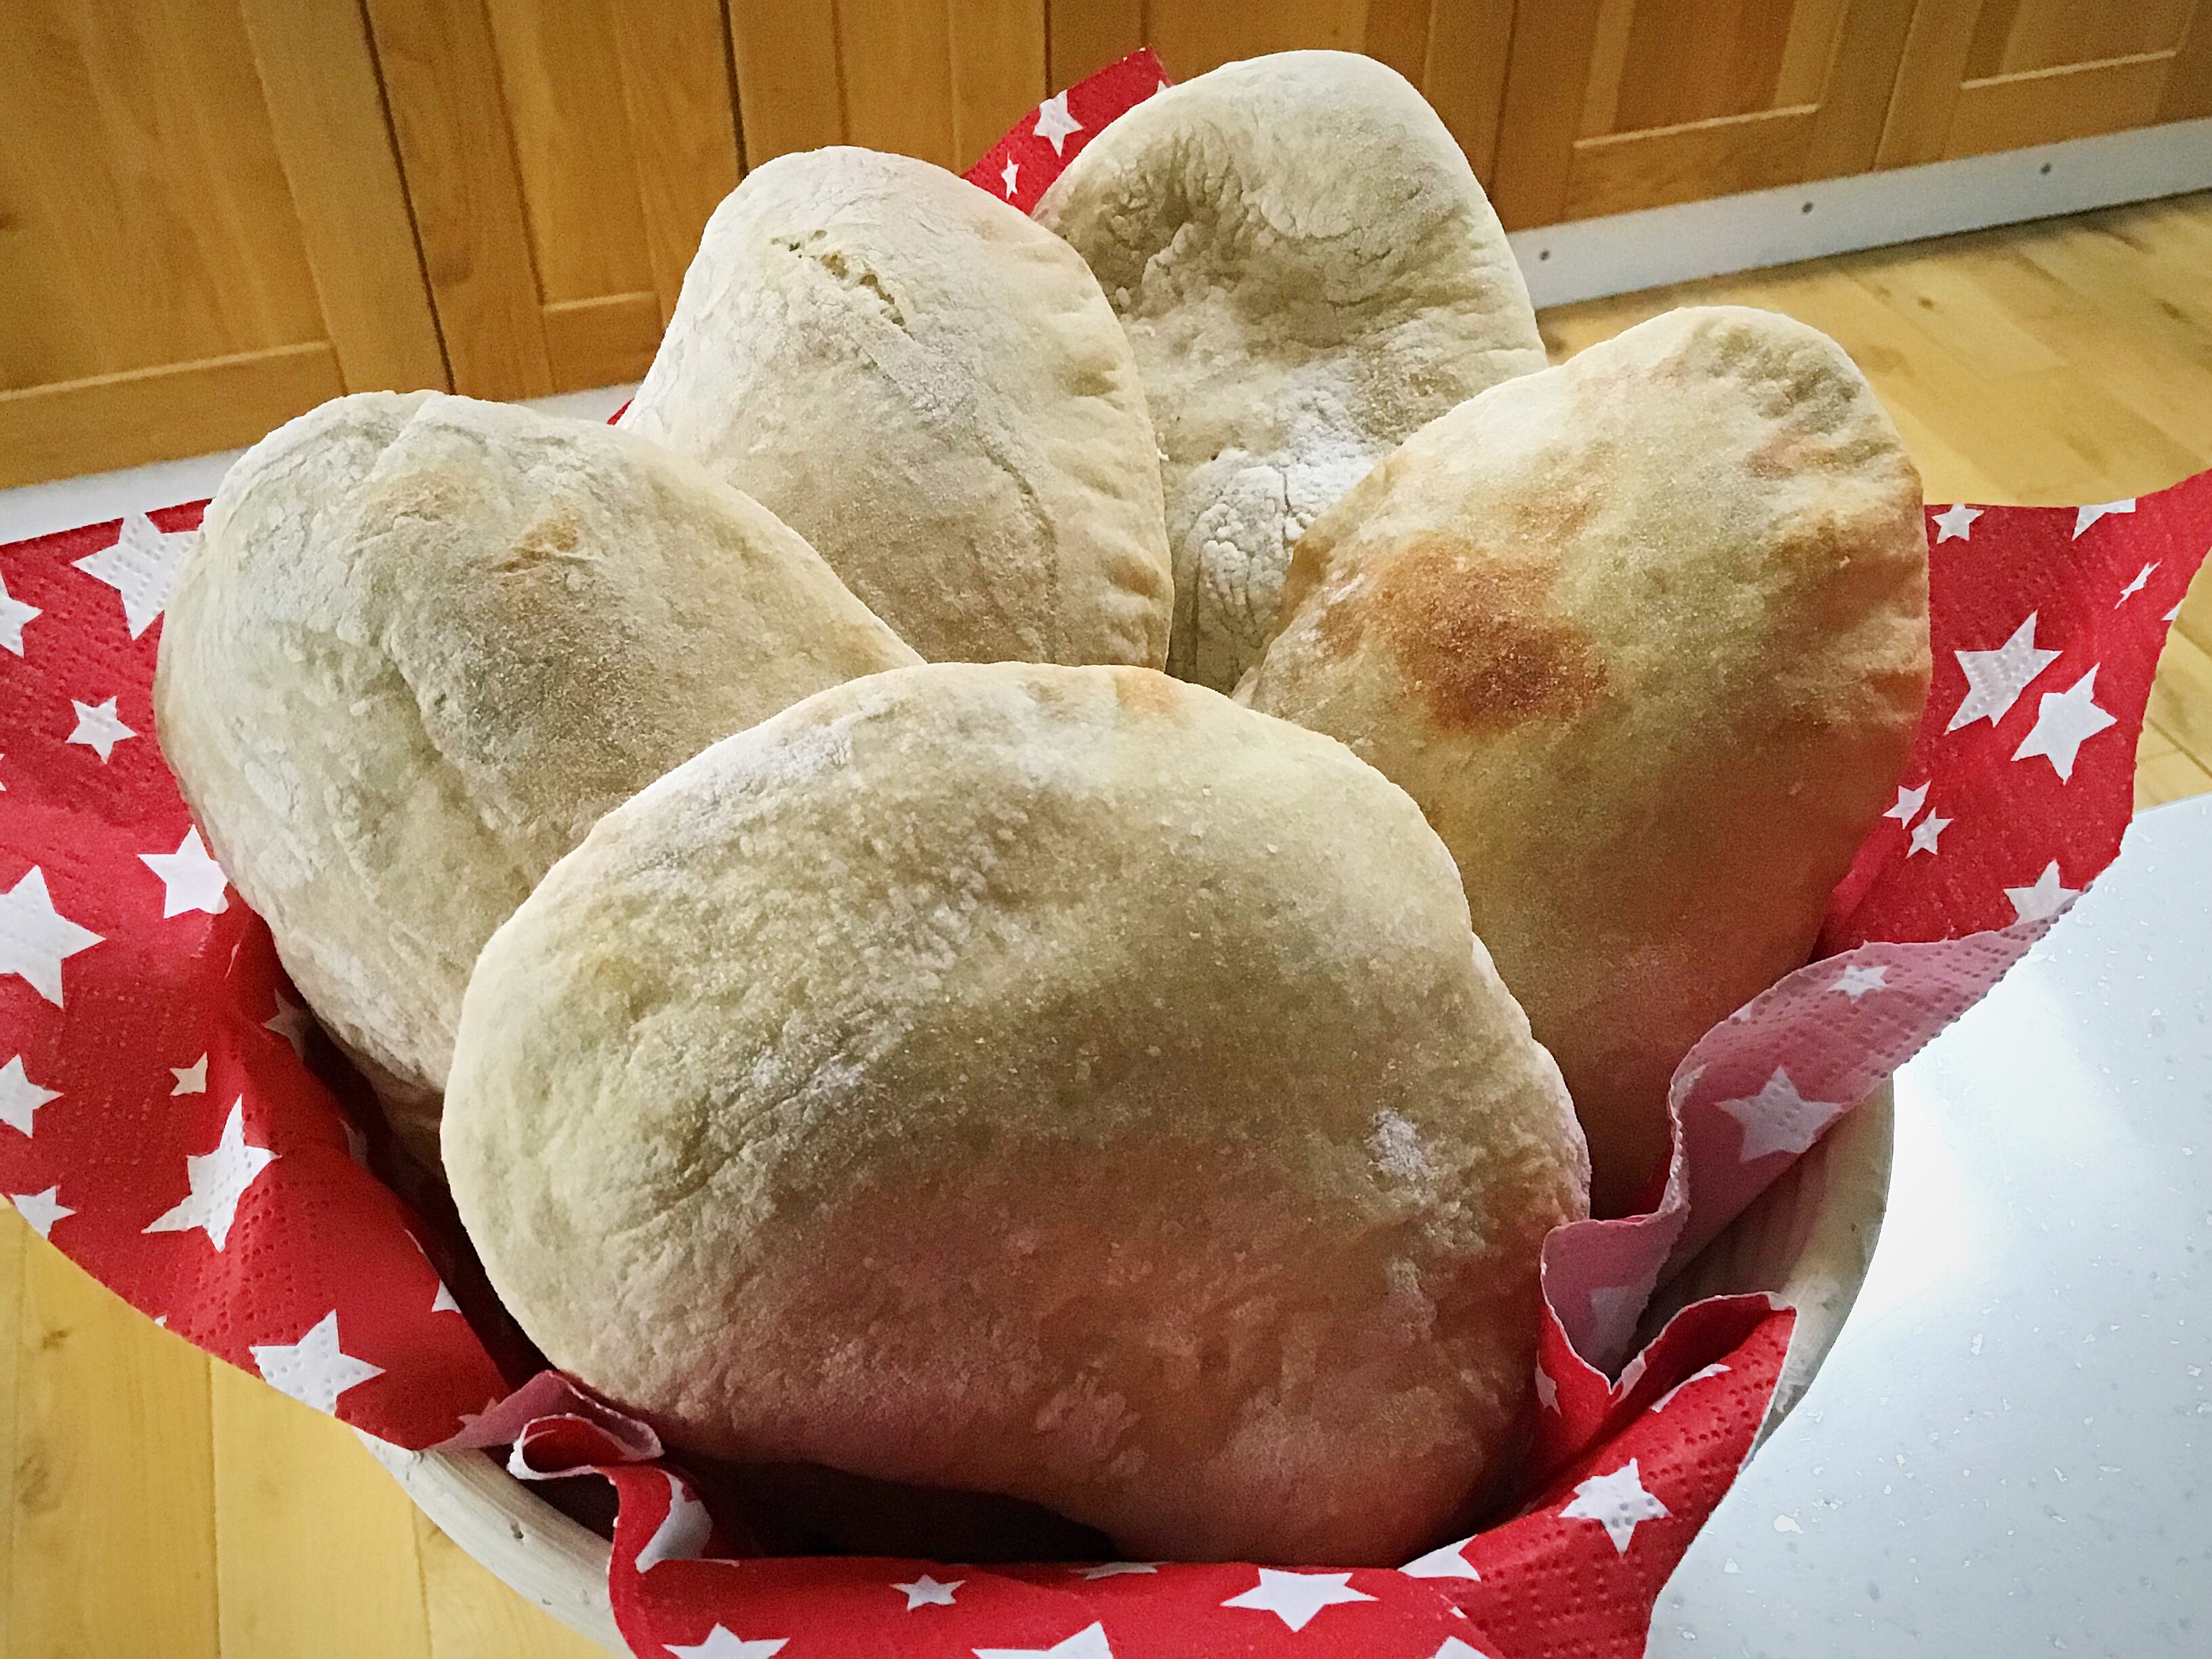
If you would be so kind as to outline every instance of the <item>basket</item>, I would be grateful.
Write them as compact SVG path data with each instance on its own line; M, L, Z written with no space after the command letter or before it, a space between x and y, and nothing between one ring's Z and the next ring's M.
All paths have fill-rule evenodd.
M1638 1347L1681 1308L1706 1297L1749 1291L1768 1291L1798 1311L1784 1367L1754 1444L1763 1444L1807 1389L1834 1342L1865 1279L1885 1213L1893 1144L1894 1094L1887 1081L1741 1214L1652 1299ZM503 1583L572 1629L620 1656L632 1652L617 1632L609 1598L610 1541L549 1504L487 1451L411 1452L363 1434L362 1441L434 1524Z

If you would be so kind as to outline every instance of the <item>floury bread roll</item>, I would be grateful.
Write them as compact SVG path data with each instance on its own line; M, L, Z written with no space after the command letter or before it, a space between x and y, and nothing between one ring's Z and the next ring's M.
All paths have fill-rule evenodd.
M708 744L839 680L918 660L792 531L690 463L610 428L435 393L342 398L285 425L244 455L226 475L167 606L154 692L161 746L210 848L246 902L269 921L283 964L331 1034L362 1063L410 1149L434 1160L436 1116L465 983L483 940L603 812Z
M1255 659L1272 629L1291 550L1308 524L1415 428L1498 381L1543 368L1546 359L1524 285L1498 222L1456 142L1416 90L1389 68L1358 54L1299 51L1233 64L1154 95L1099 132L1047 191L1036 214L1087 259L1129 333L1159 435L1177 605L1170 672L1226 692Z
M1469 929L1449 857L1405 795L1338 744L1148 670L936 665L854 681L714 747L606 817L491 939L465 996L443 1135L455 1199L500 1296L552 1361L700 1453L1036 1500L1147 1557L1386 1564L1408 1559L1506 1462L1532 1389L1540 1239L1585 1208L1586 1157L1559 1077Z
M1676 311L1589 349L1561 368L1496 387L1422 429L1307 532L1291 573L1282 630L1239 699L1341 739L1412 793L1458 860L1475 927L1565 1075L1589 1138L1597 1212L1622 1211L1664 1158L1668 1079L1698 1036L1810 956L1828 896L1893 796L1922 712L1929 677L1926 553L1918 478L1892 423L1846 355L1820 332L1771 313L1724 307Z
M779 157L751 173L710 218L660 349L622 424L687 454L763 503L809 539L850 587L927 659L1160 665L1166 649L1172 586L1152 427L1127 340L1083 261L1018 210L933 164L861 149L836 148Z

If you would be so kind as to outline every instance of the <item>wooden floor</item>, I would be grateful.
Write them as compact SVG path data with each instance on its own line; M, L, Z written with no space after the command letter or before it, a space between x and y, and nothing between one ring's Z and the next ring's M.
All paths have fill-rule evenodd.
M153 1327L88 1280L9 1212L0 1215L0 1431L8 1451L0 1490L0 1659L528 1659L597 1652L508 1593L425 1523L347 1431ZM1561 309L1542 319L1555 356L1564 356L1674 304L1732 301L1787 312L1827 331L1863 364L1906 434L1934 501L2075 504L2149 492L2212 465L2212 197L2198 197ZM2212 583L2200 580L2183 611L2154 692L2137 786L2142 805L2212 788Z

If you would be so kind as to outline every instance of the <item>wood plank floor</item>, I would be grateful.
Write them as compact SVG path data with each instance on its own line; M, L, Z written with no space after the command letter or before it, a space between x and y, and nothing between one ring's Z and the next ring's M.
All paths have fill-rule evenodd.
M0 1227L0 1659L580 1659L595 1650L507 1591L428 1526L345 1430L151 1326L4 1214ZM1542 320L1555 356L1564 356L1674 304L1730 301L1780 309L1826 330L1863 364L1907 435L1933 500L2069 504L2143 494L2212 465L2212 197L2197 197L1710 282L1548 313ZM2138 772L2139 805L2212 790L2212 584L2199 579L2164 660Z

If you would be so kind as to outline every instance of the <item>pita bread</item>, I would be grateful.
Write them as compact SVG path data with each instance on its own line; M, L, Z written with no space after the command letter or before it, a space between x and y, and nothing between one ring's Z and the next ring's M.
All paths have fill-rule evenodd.
M1557 1075L1468 928L1449 857L1405 795L1338 744L1147 670L938 665L855 680L712 748L605 817L492 937L465 995L443 1135L456 1201L501 1297L556 1364L654 1423L672 1445L751 1463L811 1463L866 1477L1031 1499L1149 1556L1389 1564L1415 1553L1504 1462L1531 1389L1541 1238L1584 1207L1585 1153Z
M167 608L154 694L161 746L212 851L247 903L269 922L286 969L330 1033L364 1066L410 1148L434 1160L436 1115L463 988L482 941L604 811L708 744L840 679L917 660L798 538L757 505L644 441L609 428L443 395L370 393L338 399L283 426L227 473Z
M711 217L659 353L622 424L690 456L775 511L814 544L855 592L927 659L1161 664L1166 647L1172 590L1152 428L1127 343L1082 260L1019 212L939 167L903 156L836 148L781 156L753 171Z
M1459 863L1474 925L1565 1076L1590 1142L1597 1212L1620 1213L1665 1158L1668 1079L1704 1031L1810 957L1829 895L1893 798L1919 720L1929 678L1926 554L1918 478L1891 422L1845 353L1818 331L1773 313L1719 307L1674 312L1589 349L1561 368L1495 387L1421 430L1307 532L1289 581L1283 629L1239 699L1342 739L1413 795Z
M1414 429L1498 380L1543 368L1546 359L1523 283L1498 223L1457 143L1416 90L1388 67L1355 53L1297 51L1231 64L1154 95L1098 133L1046 192L1036 214L1087 259L1129 334L1159 437L1177 599L1170 672L1226 691L1256 658L1273 626L1290 550L1310 522Z

